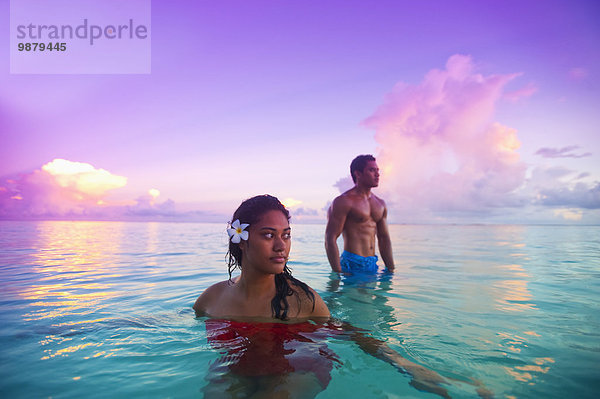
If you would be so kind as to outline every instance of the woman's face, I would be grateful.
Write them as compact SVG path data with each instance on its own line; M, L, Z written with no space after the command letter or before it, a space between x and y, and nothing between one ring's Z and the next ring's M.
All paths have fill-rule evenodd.
M275 210L270 210L263 214L259 221L248 227L249 236L247 241L243 241L240 244L243 256L242 260L243 269L250 268L269 274L277 274L282 272L287 261L291 245L291 230L287 218L281 211Z

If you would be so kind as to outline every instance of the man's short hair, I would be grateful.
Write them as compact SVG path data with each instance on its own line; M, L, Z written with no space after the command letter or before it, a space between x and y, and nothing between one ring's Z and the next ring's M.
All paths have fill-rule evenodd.
M376 161L375 157L369 154L365 155L360 155L353 159L350 166L350 170L352 179L355 184L356 182L356 178L353 172L358 171L363 172L366 166L369 161Z

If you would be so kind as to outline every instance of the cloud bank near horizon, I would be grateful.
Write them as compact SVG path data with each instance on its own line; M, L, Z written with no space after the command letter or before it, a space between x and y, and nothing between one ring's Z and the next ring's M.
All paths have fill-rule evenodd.
M432 69L419 84L411 85L400 82L386 96L383 102L363 124L375 130L375 139L378 144L377 160L381 169L383 185L380 190L391 203L399 219L405 217L427 219L450 216L488 216L509 208L522 208L533 205L557 207L583 207L587 209L600 209L600 185L573 179L565 182L564 175L551 176L540 167L527 178L528 166L520 158L518 151L520 143L516 130L494 121L494 113L500 101L514 102L534 94L537 89L530 85L506 94L506 85L518 77L520 73L485 76L478 73L471 57L463 55L453 55L448 60L444 70ZM537 153L543 157L584 157L592 154L573 154L578 146L567 146L560 149L542 148ZM554 212L555 216L569 215L568 220L575 220L570 212Z
M55 159L34 171L0 182L0 219L30 219L133 220L168 220L210 218L211 214L199 211L189 212L177 212L173 200L157 201L160 193L157 189L153 189L133 200L113 201L108 198L112 191L126 186L127 178L93 166L89 163L75 162L63 159Z
M154 188L132 200L111 200L110 195L113 191L125 187L127 183L127 178L96 167L88 163L69 161L64 159L55 159L33 171L0 181L0 220L107 220L128 221L225 222L231 217L221 212L194 208L183 210L177 208L175 201L169 199L159 202L160 191ZM286 198L281 201L288 207L296 222L307 223L323 221L323 215L316 210L305 206L300 199Z

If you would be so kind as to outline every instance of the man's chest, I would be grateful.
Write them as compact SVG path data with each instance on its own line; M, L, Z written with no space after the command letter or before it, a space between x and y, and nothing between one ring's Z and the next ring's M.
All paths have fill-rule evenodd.
M349 213L348 218L357 223L362 223L371 221L375 223L382 219L383 215L384 208L377 202L373 200L364 200L366 201L361 201L354 204Z

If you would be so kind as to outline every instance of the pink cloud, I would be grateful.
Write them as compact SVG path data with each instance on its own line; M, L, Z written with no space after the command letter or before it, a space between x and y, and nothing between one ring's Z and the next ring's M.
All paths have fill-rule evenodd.
M503 97L507 100L513 102L519 101L524 98L530 97L538 91L538 87L532 83L530 83L525 86L517 90L511 92L505 93Z
M0 218L36 218L46 216L52 217L69 215L74 217L86 215L91 210L100 207L109 190L125 186L127 181L125 177L115 175L102 169L96 169L90 164L74 162L61 159L55 159L38 169L14 179L9 179L2 183L0 193Z
M575 67L570 69L568 73L568 77L572 80L579 81L586 79L588 77L589 73L587 69L580 67Z
M382 172L382 188L389 199L397 204L396 209L404 209L406 214L413 214L417 210L425 212L485 212L494 208L520 205L524 200L515 193L524 182L526 167L517 153L520 144L515 130L493 121L496 104L502 96L505 85L519 74L485 76L476 72L472 59L468 56L455 55L450 57L444 70L431 70L418 85L397 84L386 97L382 105L363 124L376 130L375 138L379 145L377 159Z
M0 183L0 219L119 219L156 216L163 217L176 215L173 201L169 200L159 203L156 199L159 194L158 190L152 189L145 195L130 201L113 202L108 199L110 192L127 185L127 178L93 166L87 163L75 162L62 159L55 159L40 168L12 179L7 179Z

